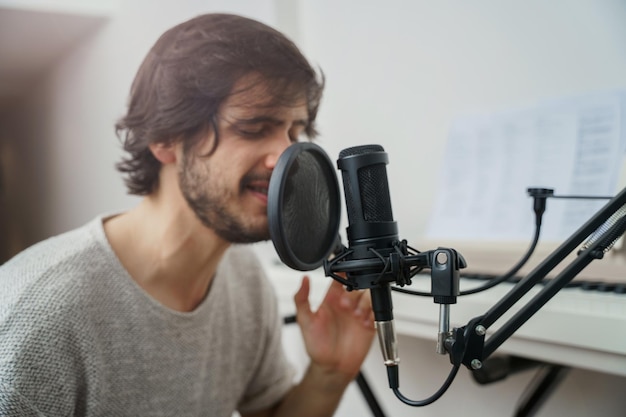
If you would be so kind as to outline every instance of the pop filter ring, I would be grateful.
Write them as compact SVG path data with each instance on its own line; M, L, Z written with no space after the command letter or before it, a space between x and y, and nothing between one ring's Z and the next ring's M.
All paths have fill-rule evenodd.
M312 142L299 142L291 145L281 154L272 173L268 191L268 222L271 239L282 262L291 268L302 271L309 271L319 268L330 255L336 246L338 235L341 212L340 199L340 192L334 166L327 154L322 148ZM327 193L329 198L328 205L328 216L329 222L325 240L319 242L318 250L313 252L324 254L318 259L306 260L296 254L289 243L288 234L285 228L288 223L283 220L284 213L283 206L286 196L287 183L291 179L289 174L302 153L306 153L314 158L319 169L319 178L324 179L328 188ZM297 221L307 222L311 219L303 218ZM314 201L316 196L312 196L308 201Z

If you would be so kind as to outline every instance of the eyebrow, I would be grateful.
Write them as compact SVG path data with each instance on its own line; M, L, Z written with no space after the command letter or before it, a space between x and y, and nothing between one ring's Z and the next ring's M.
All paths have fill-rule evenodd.
M248 124L269 123L275 125L281 125L285 121L271 116L257 116L259 117L245 118L236 118L228 123L232 124ZM307 126L309 123L307 119L298 119L293 122L294 125L303 126Z

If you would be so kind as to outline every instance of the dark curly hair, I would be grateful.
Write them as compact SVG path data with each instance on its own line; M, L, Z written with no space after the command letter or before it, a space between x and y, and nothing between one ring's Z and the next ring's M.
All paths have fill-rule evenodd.
M140 67L131 88L127 114L115 124L116 132L129 155L115 165L124 175L129 194L148 195L158 187L160 163L152 154L149 148L150 143L171 143L181 140L188 149L213 129L215 135L214 150L218 143L216 114L223 101L232 94L235 83L243 77L251 75L265 86L272 104L292 104L305 93L309 123L304 133L311 139L316 135L315 120L324 85L324 76L314 70L293 42L276 30L255 20L230 14L205 14L177 25L164 33L150 50Z

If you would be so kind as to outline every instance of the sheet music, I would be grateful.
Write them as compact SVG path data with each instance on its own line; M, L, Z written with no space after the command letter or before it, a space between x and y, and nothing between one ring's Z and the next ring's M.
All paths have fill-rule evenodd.
M529 187L552 188L556 195L581 195L614 196L626 148L626 135L622 126L626 109L626 94L620 91L541 103L537 106L488 114L475 114L458 118L451 127L440 175L438 193L427 232L428 238L442 238L498 241L503 240L530 240L534 231L534 214L532 210L532 199L526 191ZM567 237L594 214L607 201L603 200L571 200L549 199L542 227L542 240L561 240Z

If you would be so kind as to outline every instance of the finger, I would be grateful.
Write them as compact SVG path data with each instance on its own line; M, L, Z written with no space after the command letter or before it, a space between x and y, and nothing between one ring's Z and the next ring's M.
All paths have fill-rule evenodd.
M363 321L364 326L369 329L374 330L375 328L374 321L375 323L375 317L371 302L371 296L368 290L368 300L366 309L365 317Z
M310 306L309 298L310 286L310 282L308 276L304 276L299 289L294 296L294 301L296 308L296 312L298 320L301 325L305 325L309 323L311 316L312 312Z
M362 291L358 290L348 291L347 290L342 292L339 299L339 304L342 309L347 311L356 312L362 292Z
M339 301L346 291L344 289L342 284L336 280L332 280L332 281L327 291L323 303L329 303L333 304Z
M355 310L355 315L366 318L368 317L370 312L372 312L371 296L369 291L368 290L364 291L361 291L360 297L358 298Z

